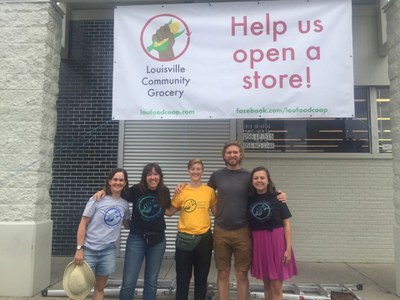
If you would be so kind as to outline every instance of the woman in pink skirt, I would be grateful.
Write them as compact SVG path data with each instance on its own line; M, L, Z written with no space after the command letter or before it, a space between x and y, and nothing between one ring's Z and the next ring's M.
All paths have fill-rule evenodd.
M292 216L286 204L277 200L278 193L272 181L268 170L264 167L257 167L252 171L251 176L252 184L248 206L250 227L252 235L253 251L251 273L253 277L263 280L265 299L272 300L283 300L283 281L288 279L297 274L297 268L291 244L291 234L290 217Z

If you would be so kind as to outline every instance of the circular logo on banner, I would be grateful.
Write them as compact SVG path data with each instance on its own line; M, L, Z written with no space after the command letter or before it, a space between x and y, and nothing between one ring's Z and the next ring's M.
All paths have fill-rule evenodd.
M172 14L160 14L149 19L143 28L141 34L141 45L146 54L153 59L159 61L172 61L177 59L183 55L188 48L190 41L190 32L186 23L180 18Z

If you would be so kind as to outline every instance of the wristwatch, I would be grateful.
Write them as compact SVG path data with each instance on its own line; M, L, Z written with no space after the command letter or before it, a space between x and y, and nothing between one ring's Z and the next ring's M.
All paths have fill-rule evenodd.
M83 250L83 246L81 245L77 245L76 250Z

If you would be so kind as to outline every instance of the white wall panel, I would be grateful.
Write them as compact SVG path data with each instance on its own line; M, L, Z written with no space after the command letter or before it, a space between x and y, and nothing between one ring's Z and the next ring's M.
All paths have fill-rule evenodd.
M272 179L277 187L288 194L288 206L293 216L291 220L292 226L292 238L295 255L299 261L348 262L394 263L393 226L395 222L393 196L393 168L391 159L353 158L355 157L330 158L329 154L316 157L294 157L289 154L281 158L272 158L267 154L262 157L247 157L244 161L244 167L250 169L263 164L270 170Z

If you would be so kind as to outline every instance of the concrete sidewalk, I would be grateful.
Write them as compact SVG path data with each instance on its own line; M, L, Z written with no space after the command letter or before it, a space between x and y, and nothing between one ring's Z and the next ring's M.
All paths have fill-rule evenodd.
M395 295L395 273L394 264L377 264L355 263L329 263L307 262L298 262L299 275L289 281L285 282L287 284L349 284L353 285L362 284L363 290L354 290L357 296L364 300L400 300L400 297ZM0 297L0 300L10 299L17 300L28 299L35 300L39 299L44 300L64 300L68 298L64 296L62 285L62 279L64 268L72 258L70 257L52 257L51 283L47 291L47 296L40 294L30 298ZM175 268L174 259L170 257L166 257L163 262L159 278L160 282L172 282L175 277ZM123 260L118 258L117 272L111 278L112 281L118 281L121 279ZM210 269L209 281L215 285L217 275L213 264ZM256 284L261 286L262 282L254 279L250 277L251 285ZM174 295L157 297L164 299L174 299ZM234 286L235 278L233 272L230 280ZM108 298L117 298L113 294L105 297ZM232 299L235 299L234 294Z

